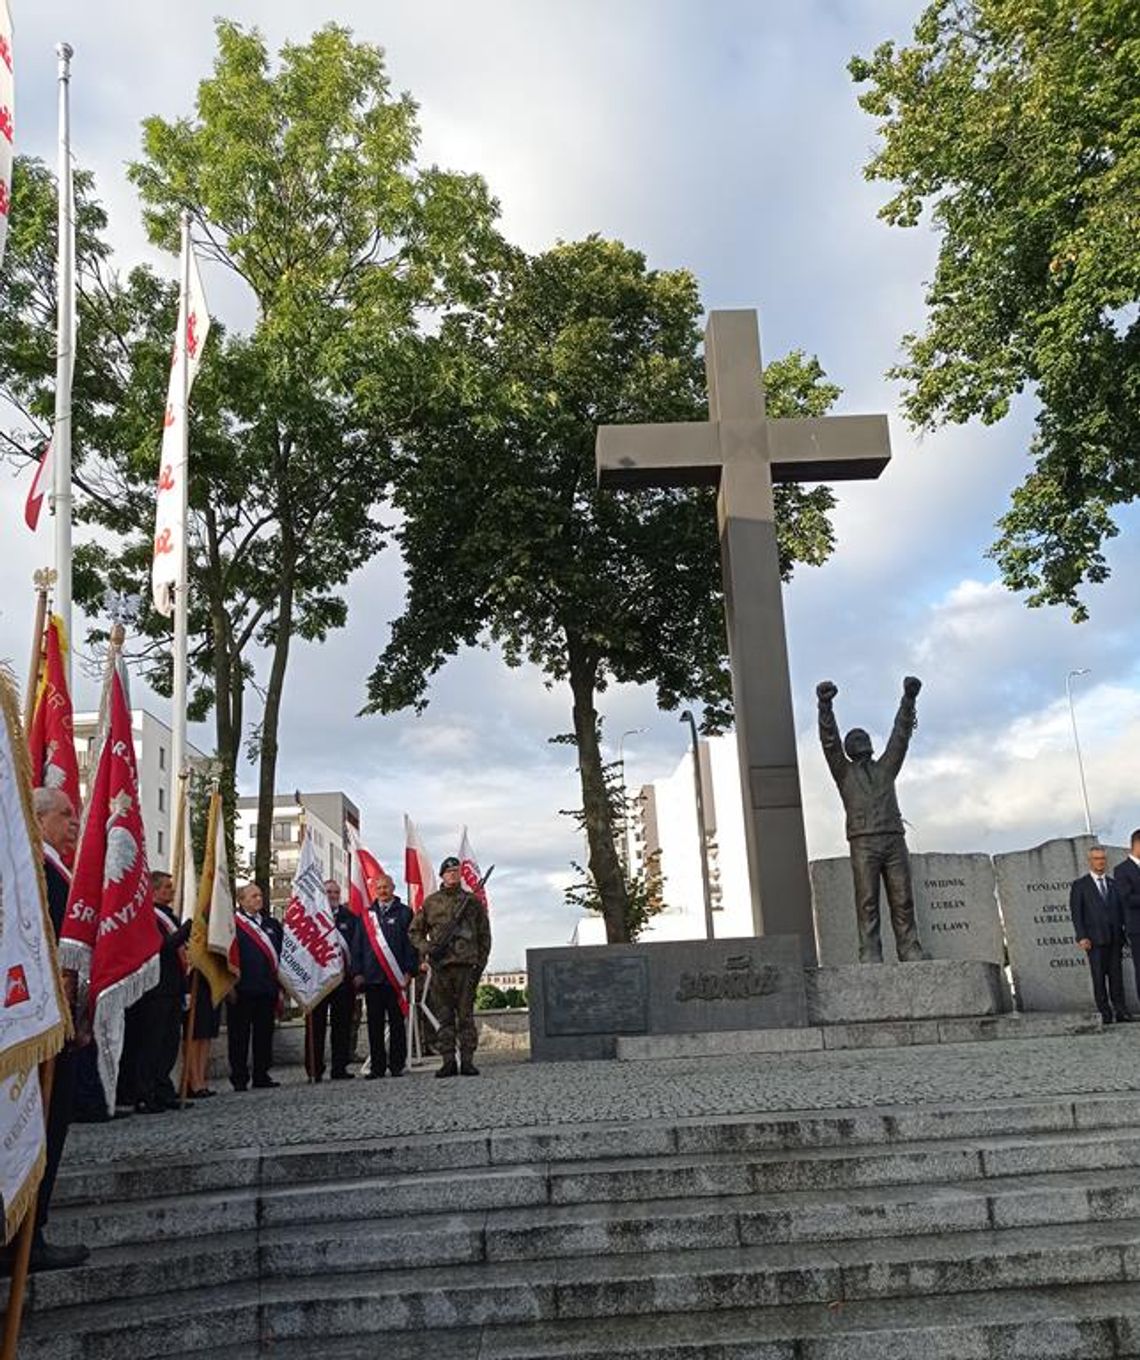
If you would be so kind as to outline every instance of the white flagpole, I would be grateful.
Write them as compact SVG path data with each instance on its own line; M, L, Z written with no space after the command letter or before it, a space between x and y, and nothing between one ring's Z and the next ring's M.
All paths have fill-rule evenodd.
M177 348L180 371L178 426L180 437L178 485L181 499L178 574L174 592L173 677L172 698L172 775L175 782L183 775L186 767L188 676L188 608L189 604L188 547L189 416L188 412L189 366L186 331L190 305L190 219L188 210L183 210L181 221L181 280ZM173 853L179 822L178 799L172 799L169 844Z
M71 46L65 42L58 45L58 239L57 308L57 355L53 450L54 470L52 503L55 517L55 610L63 619L67 638L72 639L72 499L71 476L71 418L74 333L74 247L69 95ZM69 687L71 683L71 647L63 660Z

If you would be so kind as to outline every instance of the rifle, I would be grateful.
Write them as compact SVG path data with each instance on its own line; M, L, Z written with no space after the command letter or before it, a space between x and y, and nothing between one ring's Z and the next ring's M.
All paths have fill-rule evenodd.
M442 963L452 940L463 922L471 902L479 900L476 895L481 892L496 867L492 864L476 885L474 892L463 889L463 896L455 915L446 929L428 952L428 956L432 964L437 966Z

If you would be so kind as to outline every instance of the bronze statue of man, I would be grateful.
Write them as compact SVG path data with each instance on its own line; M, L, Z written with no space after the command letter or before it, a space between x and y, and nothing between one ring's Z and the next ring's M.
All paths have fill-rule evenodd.
M922 683L916 676L903 679L903 695L884 754L876 761L868 733L855 727L841 740L832 704L839 688L829 680L817 685L820 737L824 753L844 804L856 903L860 962L883 962L880 922L880 881L885 882L898 959L904 963L928 958L918 938L909 859L895 785L917 721L914 705Z

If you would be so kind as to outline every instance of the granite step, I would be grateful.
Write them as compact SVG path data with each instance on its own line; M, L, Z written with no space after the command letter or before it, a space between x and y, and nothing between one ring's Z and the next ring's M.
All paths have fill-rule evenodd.
M336 1360L609 1360L613 1357L643 1357L647 1360L1140 1360L1140 1287L1130 1283L1026 1290L925 1296L917 1309L912 1300L847 1303L839 1307L815 1306L672 1313L667 1316L558 1321L440 1331L337 1338ZM234 1331L234 1302L214 1306L204 1299L195 1320L173 1338L171 1317L138 1321L117 1334L104 1317L82 1338L29 1336L21 1349L21 1360L122 1360L137 1340L163 1327L167 1345L154 1353L176 1360L313 1360L313 1343L310 1337L279 1338L261 1343L255 1337L259 1319L256 1301L249 1297L246 1314Z
M649 1319L675 1313L817 1305L822 1308L873 1300L925 1299L930 1295L1033 1289L1140 1281L1140 1219L1107 1223L1054 1225L1046 1234L1036 1228L880 1239L490 1264L455 1264L438 1271L425 1268L264 1278L257 1283L256 1335L263 1343L302 1337L316 1339L499 1326L506 1324L641 1316ZM250 1308L248 1281L153 1294L154 1282L168 1286L169 1275L155 1268L150 1296L43 1309L40 1294L28 1318L29 1336L46 1343L51 1335L81 1339L84 1357L101 1354L100 1332L115 1326L131 1330L130 1348L120 1352L145 1360L169 1350L171 1319L196 1317L203 1303L221 1310L238 1295Z
M751 1029L668 1034L618 1036L615 1041L615 1056L618 1061L640 1061L661 1059L888 1048L1048 1038L1094 1034L1104 1029L1099 1013L1013 1014L947 1019L920 1019L805 1026L797 1028Z
M1140 1126L1140 1095L1125 1093L1120 1095L1035 1098L978 1104L925 1105L725 1116L716 1118L572 1125L414 1138L367 1139L352 1143L281 1146L264 1151L245 1148L154 1158L101 1160L70 1154L57 1181L55 1204L162 1198L173 1195L263 1184L342 1181L391 1174L512 1166L522 1164L767 1149L780 1152L813 1147L847 1147L1060 1130Z
M624 1205L595 1204L484 1212L464 1211L396 1219L236 1229L215 1224L213 1237L187 1234L145 1245L96 1246L88 1263L76 1270L35 1277L30 1302L34 1311L150 1294L156 1275L181 1290L228 1280L280 1278L471 1264L571 1260L586 1257L630 1255L940 1235L1000 1229L1115 1222L1140 1218L1140 1168L1128 1175L1115 1171L1005 1178L979 1183L870 1188L833 1196L802 1193L662 1201Z
M262 1227L380 1220L454 1212L458 1206L468 1212L581 1205L641 1205L664 1201L732 1199L743 1196L797 1194L847 1198L855 1190L889 1186L988 1185L999 1178L1118 1171L1121 1186L1131 1185L1131 1171L1140 1165L1140 1130L1123 1128L1071 1131L852 1147L805 1148L783 1155L742 1151L699 1156L614 1159L376 1177L366 1180L297 1185L246 1186L234 1190L96 1204L73 1203L52 1210L51 1229L54 1240L97 1247L139 1244Z

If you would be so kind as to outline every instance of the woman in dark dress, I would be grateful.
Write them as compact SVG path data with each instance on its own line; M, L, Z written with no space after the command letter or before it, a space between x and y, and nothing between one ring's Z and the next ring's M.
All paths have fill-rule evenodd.
M187 1093L190 1098L197 1099L213 1096L215 1092L208 1087L208 1073L211 1043L218 1036L220 1029L221 1006L212 1007L210 991L201 974L194 970L192 975L193 999L192 1005L193 1029L188 1046L188 1080Z

